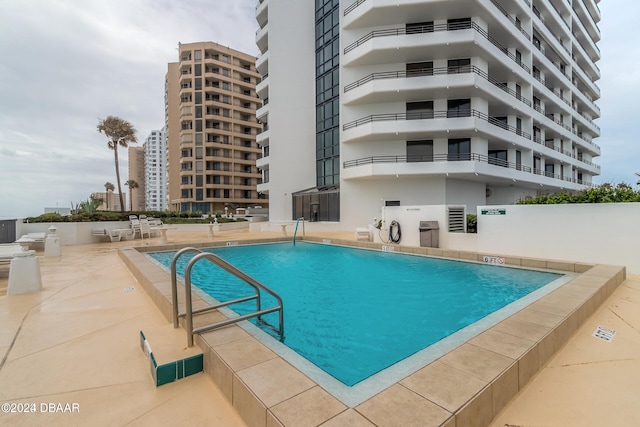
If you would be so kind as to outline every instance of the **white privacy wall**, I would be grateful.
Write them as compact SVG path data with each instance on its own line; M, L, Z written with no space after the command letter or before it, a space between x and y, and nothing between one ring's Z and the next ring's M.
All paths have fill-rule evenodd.
M529 205L482 206L477 208L478 222L478 232L477 249L479 253L494 253L520 256L595 263L601 263L626 266L629 273L640 274L640 203L609 203L603 204ZM494 210L505 209L505 215L483 215L482 210Z
M389 227L394 220L400 224L401 230L401 236L400 245L420 247L420 234L419 229L420 221L438 221L439 231L439 247L448 247L448 237L450 233L447 232L447 205L430 205L428 206L408 206L382 207L382 216L378 218L383 220L382 231L374 230L374 241L379 242L387 242L389 239Z

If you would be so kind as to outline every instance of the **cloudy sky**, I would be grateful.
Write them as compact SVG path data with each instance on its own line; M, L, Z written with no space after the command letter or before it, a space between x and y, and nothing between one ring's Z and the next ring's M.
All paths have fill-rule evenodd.
M255 55L259 54L255 44L255 0L0 0L0 217L19 217L39 215L45 207L68 207L88 198L91 192L103 191L105 181L115 182L113 153L107 149L106 138L95 130L98 121L110 114L130 120L138 130L138 139L143 141L151 130L162 128L164 121L164 76L168 62L177 61L177 42L213 41ZM595 161L602 166L602 174L596 182L637 182L634 172L640 172L640 145L637 140L639 117L630 100L640 97L640 26L635 22L640 2L629 1L621 8L619 2L608 0L600 3L603 17L600 67L603 77L598 83L602 90L602 98L599 102L603 116L598 122L602 129L602 137L595 141L602 147L602 156ZM122 180L127 180L126 155L121 155Z

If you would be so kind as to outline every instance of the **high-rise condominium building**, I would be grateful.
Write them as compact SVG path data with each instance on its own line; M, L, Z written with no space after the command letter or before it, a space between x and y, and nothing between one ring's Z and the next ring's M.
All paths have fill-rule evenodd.
M256 188L262 178L256 167L256 161L262 154L256 142L256 135L262 126L256 119L256 110L259 101L254 88L261 79L255 68L255 57L212 42L179 44L179 62L169 64L165 82L168 188L170 209L205 213L222 211L226 207L233 208L260 205L266 207L267 200Z
M167 209L166 186L166 141L164 129L151 131L144 144L145 184L145 204L146 210L150 210L163 211Z
M140 211L145 209L145 195L146 191L145 182L145 150L144 146L130 146L128 149L128 173L129 177L123 189L123 192L126 188L130 196L130 210L135 211ZM130 187L129 183L130 181L134 181Z
M255 12L260 28L255 37L261 53L255 63L264 80L256 87L263 104L257 115L266 128L257 138L265 156L258 163L264 174L259 190L269 193L271 221L284 221L303 216L312 220L339 221L349 227L369 222L382 205L465 205L473 213L478 205L505 204L542 193L585 189L601 171L594 161L601 151L594 141L601 133L594 121L600 116L597 60L601 59L597 43L600 39L598 0L324 0L288 2L277 0L261 0Z

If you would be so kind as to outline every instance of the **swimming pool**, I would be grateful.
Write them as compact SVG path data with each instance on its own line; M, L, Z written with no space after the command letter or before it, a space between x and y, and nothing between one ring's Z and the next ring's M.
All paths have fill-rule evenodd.
M559 278L560 274L349 248L302 242L294 246L290 243L226 247L207 250L215 253L279 293L284 300L286 345L347 386L353 386L392 365L419 352L530 293ZM201 261L192 271L192 282L217 300L224 301L246 295L238 290L248 289L225 272ZM165 266L169 265L174 251L148 254ZM178 271L182 273L190 257L185 255L178 264ZM251 310L254 306L250 305L235 309L240 315ZM269 299L263 306L269 307Z

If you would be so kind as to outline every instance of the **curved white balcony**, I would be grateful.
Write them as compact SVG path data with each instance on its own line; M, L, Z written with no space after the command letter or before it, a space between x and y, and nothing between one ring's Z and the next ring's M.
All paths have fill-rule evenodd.
M472 21L468 23L426 25L420 28L407 29L403 27L399 28L373 31L345 47L342 62L343 66L356 66L386 63L402 63L415 62L424 60L424 53L427 49L431 57L465 57L478 56L477 48L482 48L491 56L520 74L523 79L529 78L530 69L483 29L476 22Z
M256 60L256 68L258 72L262 75L264 75L268 74L269 52L270 51L265 51L267 52L260 54Z
M380 103L419 100L428 98L465 98L478 96L493 101L509 105L526 115L530 114L531 101L519 95L499 81L490 76L484 71L474 66L464 66L460 67L446 67L418 70L374 73L345 86L342 98L344 105Z
M268 20L268 10L269 0L262 0L256 7L256 19L260 27L264 27L267 24Z
M268 129L256 135L256 143L261 146L265 146L270 144L269 143L270 132Z
M589 133L600 137L601 131L600 127L584 114L577 111L576 110L573 116L575 121L579 122L581 126L585 127Z
M268 183L262 183L257 185L257 191L263 193L268 193L270 188L270 184Z
M429 9L438 10L438 14L444 16L458 16L460 10L464 9L468 16L478 16L473 13L476 9L475 2L471 3L465 0L347 0L347 6L341 19L342 27L346 29L370 27L407 22L407 17L412 17L413 22L419 22L427 20Z
M599 8L596 3L596 0L585 0L585 2L587 9L592 17L596 23L600 22L601 18L601 12Z
M261 82L256 85L256 92L259 98L265 100L263 99L267 99L269 96L269 82L268 75L264 75Z
M581 65L574 61L573 71L579 76L582 81L587 87L588 91L589 90L594 94L590 96L592 102L600 98L601 93L600 89L596 83L592 81L591 77Z
M592 118L596 119L600 117L600 110L597 106L592 99L588 98L582 91L576 89L573 93L574 97L578 99L586 108L585 108Z
M263 123L267 123L268 121L269 107L268 103L265 103L265 104L256 110L256 117L259 121Z
M269 156L265 157L263 157L259 159L256 160L256 167L262 169L266 168L269 164Z
M256 33L256 44L259 49L261 53L263 53L268 50L268 30L269 26L268 24L263 27L258 29Z
M507 162L481 154L473 153L464 153L453 156L446 154L426 156L415 156L397 155L374 156L344 161L340 179L349 180L378 179L385 177L390 177L443 176L494 183L513 184L526 187L539 186L577 190L583 189L586 185L574 179L544 172L524 165Z
M590 33L585 26L582 20L575 15L573 21L573 25L575 38L580 42L589 55L590 59L595 62L601 59L601 54L599 48L597 47L595 38Z
M576 0L573 4L577 6L576 10L572 9L573 16L581 20L591 36L595 42L599 42L601 39L601 33L594 16L590 12L585 3Z
M340 140L344 143L367 141L383 141L391 139L418 139L427 134L432 138L444 138L467 137L474 132L488 139L499 139L510 143L517 139L520 145L528 145L527 141L531 141L531 135L504 123L500 120L489 116L474 109L455 112L440 111L415 113L401 113L379 114L372 115L344 124Z
M595 62L591 60L583 43L577 38L574 38L573 49L577 51L579 55L577 64L589 73L590 80L594 82L601 78L601 73L599 68Z

